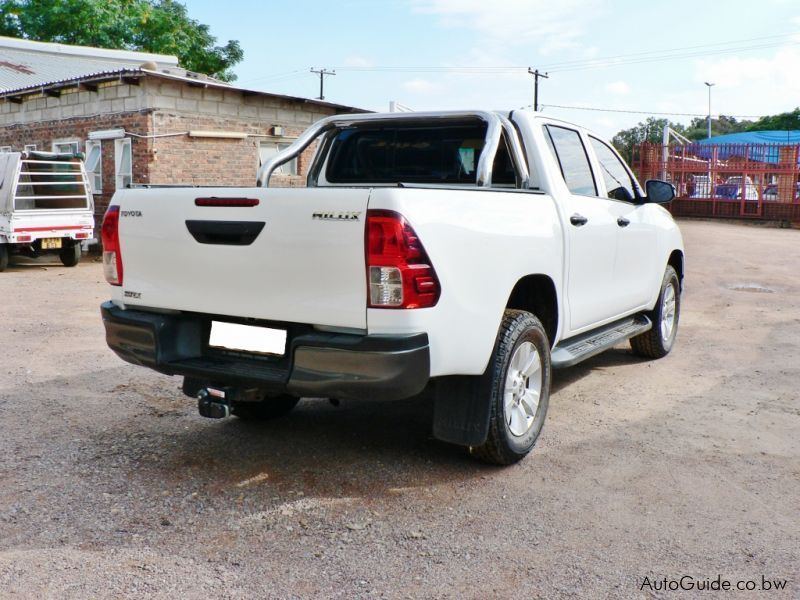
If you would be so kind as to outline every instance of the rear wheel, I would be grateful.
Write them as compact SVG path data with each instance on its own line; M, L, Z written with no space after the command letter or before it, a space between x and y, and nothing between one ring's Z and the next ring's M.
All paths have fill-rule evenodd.
M480 460L494 464L509 465L522 459L532 450L540 434L547 412L551 379L550 346L545 330L540 321L530 313L517 310L506 310L489 366L481 378L489 391L491 404L488 437L482 445L470 449L471 454Z
M7 267L9 262L9 252L8 245L0 243L0 272L4 271Z
M648 331L630 339L631 347L636 354L650 358L662 358L670 352L676 337L680 313L680 282L676 272L672 266L667 266L663 280L661 289L656 307L649 315L653 323L652 328Z
M81 247L79 243L77 243L71 246L64 246L59 253L59 257L61 261L65 266L70 267L76 266L80 260L81 254Z
M244 420L257 421L274 419L284 416L293 410L298 403L300 398L288 395L283 395L274 397L267 397L263 400L259 402L236 402L232 404L231 409L232 414Z

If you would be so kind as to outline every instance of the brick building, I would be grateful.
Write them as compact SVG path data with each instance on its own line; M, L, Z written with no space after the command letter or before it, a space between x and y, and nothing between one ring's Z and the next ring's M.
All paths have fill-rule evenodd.
M51 44L0 37L0 151L81 151L86 153L86 163L95 196L96 218L101 217L113 192L119 187L143 184L253 186L260 163L287 145L314 121L333 114L364 111L331 103L243 89L180 68L175 57L134 52ZM294 164L284 165L273 180L282 185L303 185L308 152Z

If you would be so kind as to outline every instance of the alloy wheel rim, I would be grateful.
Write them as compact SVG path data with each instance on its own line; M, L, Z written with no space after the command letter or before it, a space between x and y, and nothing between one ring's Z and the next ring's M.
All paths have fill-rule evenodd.
M662 339L666 341L670 340L674 330L676 318L676 294L674 284L670 284L666 289L662 300L661 311L661 321L660 323Z
M504 417L511 433L517 437L524 436L533 426L540 402L542 383L542 363L541 358L535 346L529 342L523 342L514 351L509 364L503 393L504 405Z

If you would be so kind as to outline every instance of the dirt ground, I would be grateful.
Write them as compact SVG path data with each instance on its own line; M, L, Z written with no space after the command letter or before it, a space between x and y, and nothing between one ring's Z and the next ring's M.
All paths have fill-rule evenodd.
M656 592L653 582L687 577L736 581L789 580L784 591L722 593L722 597L800 598L800 231L703 222L683 222L688 271L679 336L672 354L658 362L637 359L623 346L555 376L548 419L537 447L525 461L506 469L473 463L461 450L430 438L431 407L424 401L390 403L346 402L337 408L322 400L304 400L288 418L266 424L204 420L179 389L181 381L123 363L105 346L98 305L109 296L99 263L89 260L72 269L44 261L24 261L0 276L0 598L562 598L691 597L699 592Z

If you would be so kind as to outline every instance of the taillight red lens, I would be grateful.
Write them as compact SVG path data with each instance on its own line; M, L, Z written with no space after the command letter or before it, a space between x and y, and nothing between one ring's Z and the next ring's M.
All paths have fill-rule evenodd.
M106 212L101 227L101 239L103 247L103 258L104 274L107 281L113 285L121 286L123 281L123 267L119 241L119 205L114 206L110 206Z
M368 291L368 306L375 308L403 308L407 309L431 307L438 303L440 288L437 276L429 258L416 233L400 214L386 210L369 210L367 214L366 241L366 252Z

